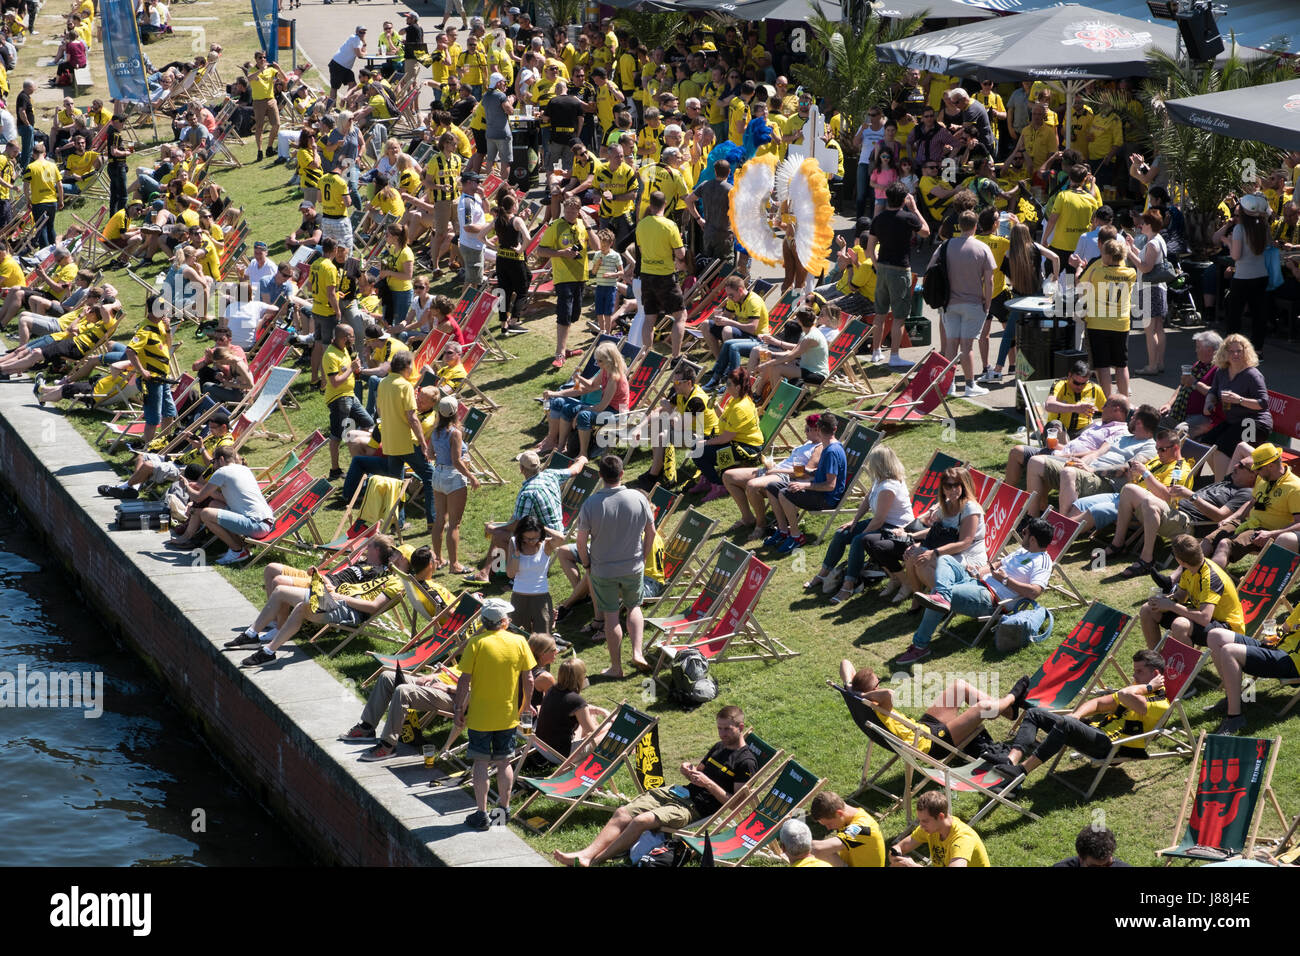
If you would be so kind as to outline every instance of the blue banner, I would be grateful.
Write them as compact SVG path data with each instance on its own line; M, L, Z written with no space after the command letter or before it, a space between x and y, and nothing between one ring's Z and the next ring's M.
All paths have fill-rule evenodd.
M102 18L102 43L110 98L148 105L150 101L139 34L132 0L100 0L100 14Z
M278 61L278 0L251 0L253 19L256 26L260 45L267 57L268 63L274 63Z

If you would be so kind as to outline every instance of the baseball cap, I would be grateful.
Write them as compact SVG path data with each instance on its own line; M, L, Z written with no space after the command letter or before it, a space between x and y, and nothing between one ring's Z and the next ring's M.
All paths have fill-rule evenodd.
M268 248L267 242L260 240L254 242L254 249L264 249Z
M414 11L406 11L405 16L408 20L413 18L419 20L419 14Z
M520 455L519 460L520 470L529 475L535 475L540 469L541 465L540 456L534 451L529 450Z
M438 403L437 410L440 416L447 417L452 417L457 414L459 407L459 400L453 396L444 396Z
M363 25L359 25L355 28L354 33L359 35L360 34L367 32L367 28Z
M299 206L300 210L305 209L314 209L314 204L307 200L303 200Z
M494 88L499 84L505 81L505 79L503 75L499 73L493 73L489 80L488 87Z
M521 12L519 7L513 6L508 9L508 13L512 16L518 16Z
M481 182L485 179L482 174L475 172L467 171L462 173L461 178L462 181L470 181Z
M165 201L161 199L155 199L152 203L152 208L155 210L160 210L166 207Z
M480 616L484 624L493 628L499 628L509 614L513 613L514 607L507 601L497 598L491 598L484 602L481 609Z
M1253 193L1242 197L1240 203L1242 211L1249 216L1258 217L1268 216L1271 211L1267 198L1261 194Z

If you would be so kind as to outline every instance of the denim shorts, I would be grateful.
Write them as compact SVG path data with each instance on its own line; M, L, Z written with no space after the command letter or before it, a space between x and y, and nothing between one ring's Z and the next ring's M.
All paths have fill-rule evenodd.
M514 727L502 730L486 731L468 730L468 747L465 755L471 760L504 760L513 753L515 733Z
M434 467L432 485L434 491L440 494L451 494L467 487L467 482L465 478L454 466L446 465L438 465Z
M144 421L146 425L158 425L164 418L173 419L177 417L177 411L170 386L164 380L154 380L147 384L143 403Z
M550 419L573 421L579 413L586 406L579 399L570 397L557 397L549 400L549 415Z
M254 519L245 515L222 509L217 511L217 522L220 527L240 537L254 537L264 534L270 530L274 523L270 520Z
M607 316L612 314L616 306L617 296L617 285L611 286L596 286L595 293L595 314L599 316Z

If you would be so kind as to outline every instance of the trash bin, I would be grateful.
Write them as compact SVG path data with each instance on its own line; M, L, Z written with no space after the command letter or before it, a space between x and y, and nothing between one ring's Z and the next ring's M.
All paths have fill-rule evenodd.
M1058 350L1053 353L1052 374L1052 379L1060 379L1066 376L1070 367L1077 361L1088 361L1088 355L1085 351L1071 348Z

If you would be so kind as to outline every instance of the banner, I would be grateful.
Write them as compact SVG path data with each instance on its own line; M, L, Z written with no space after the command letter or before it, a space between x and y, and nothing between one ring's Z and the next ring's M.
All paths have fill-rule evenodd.
M251 0L253 19L256 26L260 46L266 55L268 63L276 63L278 59L278 0Z
M149 105L150 100L136 18L131 0L101 0L100 11L102 22L102 43L110 99Z
M658 737L658 728L656 724L648 734L644 735L638 742L633 763L641 789L646 791L664 786L665 781Z

